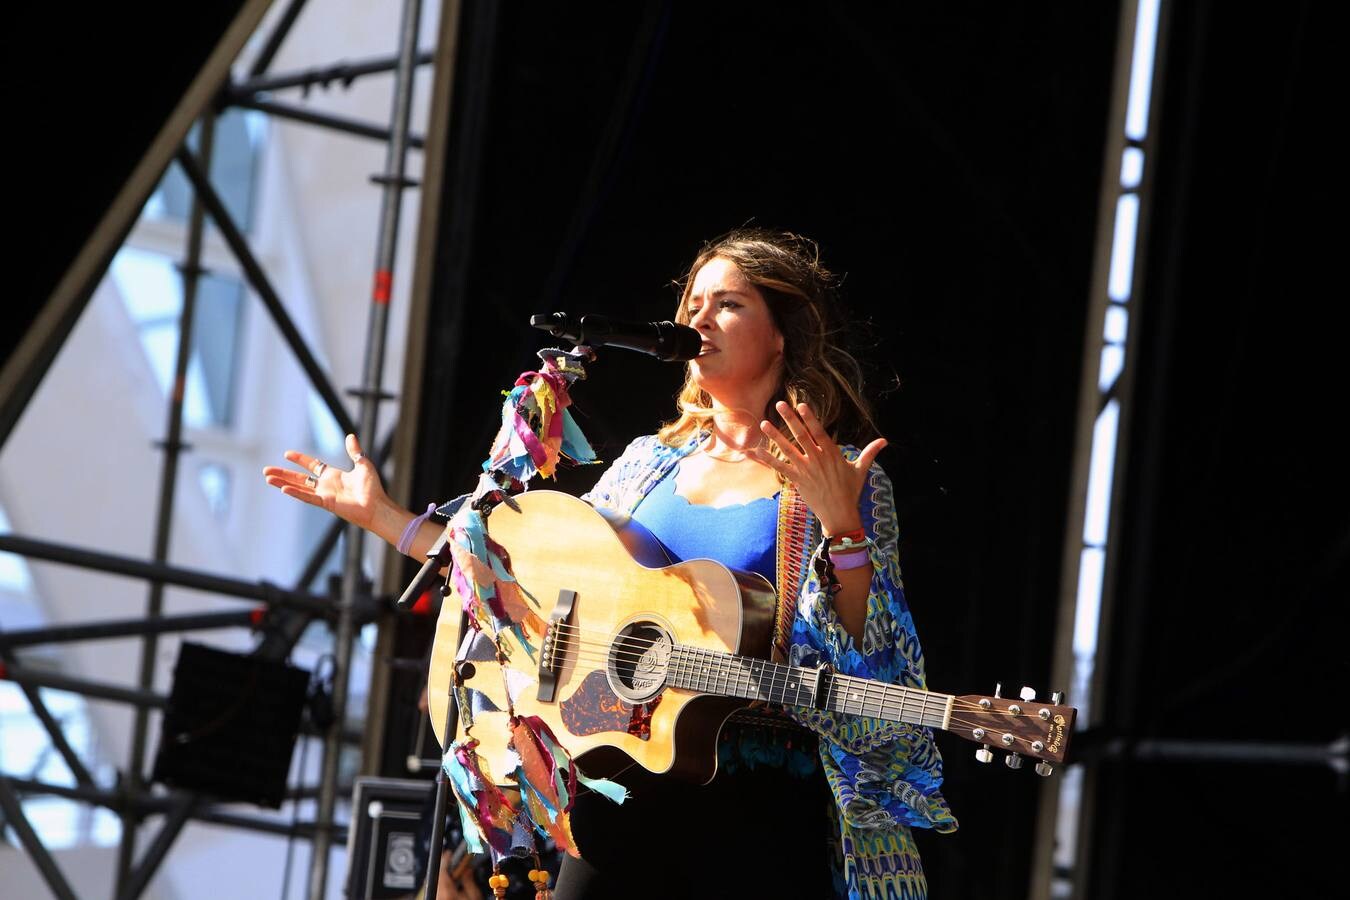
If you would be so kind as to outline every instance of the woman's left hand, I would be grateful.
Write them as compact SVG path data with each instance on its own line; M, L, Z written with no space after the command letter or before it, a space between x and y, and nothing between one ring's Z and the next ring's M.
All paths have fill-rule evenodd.
M793 483L803 500L817 517L826 535L835 535L862 527L858 504L870 467L878 454L888 443L884 438L878 438L867 445L856 460L850 462L826 432L809 406L802 402L795 408L780 400L776 406L796 443L767 420L760 423L760 430L782 450L787 460L782 460L762 448L753 451L753 458L779 472Z

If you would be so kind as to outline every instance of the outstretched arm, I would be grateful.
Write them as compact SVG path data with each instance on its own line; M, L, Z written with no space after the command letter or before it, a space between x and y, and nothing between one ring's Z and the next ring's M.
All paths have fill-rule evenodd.
M325 510L368 531L396 547L405 527L417 516L390 499L383 487L376 466L364 455L355 435L348 434L345 443L353 468L345 470L295 450L286 450L284 457L303 471L281 466L266 466L263 472L267 484L279 489L285 495ZM428 521L422 523L408 551L409 556L422 560L442 528Z

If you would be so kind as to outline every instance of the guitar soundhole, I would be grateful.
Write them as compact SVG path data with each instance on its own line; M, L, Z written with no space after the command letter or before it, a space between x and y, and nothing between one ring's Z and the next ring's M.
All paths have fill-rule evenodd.
M662 627L650 622L633 622L621 628L612 641L608 655L607 676L612 689L622 698L633 704L644 703L664 689L672 644L669 634Z

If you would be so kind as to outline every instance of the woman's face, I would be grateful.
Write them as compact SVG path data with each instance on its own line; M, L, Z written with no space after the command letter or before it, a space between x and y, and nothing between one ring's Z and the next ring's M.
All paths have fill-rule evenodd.
M716 257L704 264L695 275L685 312L690 326L699 331L703 341L702 353L690 365L695 382L710 394L737 393L758 388L766 389L770 395L776 390L781 376L784 339L776 326L762 293L745 278L737 266L727 259Z

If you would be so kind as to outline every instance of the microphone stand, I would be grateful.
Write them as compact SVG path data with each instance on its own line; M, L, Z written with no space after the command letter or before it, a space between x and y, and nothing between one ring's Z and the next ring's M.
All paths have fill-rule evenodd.
M400 610L409 609L416 599L429 589L438 576L440 569L449 564L449 533L443 530L427 553L426 559L418 573L405 589L403 593L396 602L396 607Z
M437 900L441 868L441 858L444 844L445 826L449 797L449 780L443 764L438 766L437 773L432 829L429 846L424 900ZM446 708L446 717L442 733L448 738L455 719L455 697L453 691L448 691L448 700ZM443 593L446 597L449 593L447 585Z

